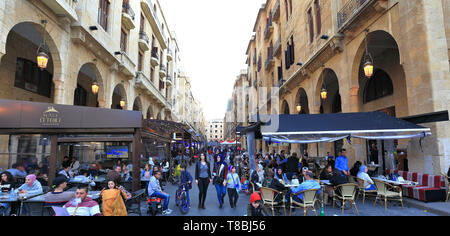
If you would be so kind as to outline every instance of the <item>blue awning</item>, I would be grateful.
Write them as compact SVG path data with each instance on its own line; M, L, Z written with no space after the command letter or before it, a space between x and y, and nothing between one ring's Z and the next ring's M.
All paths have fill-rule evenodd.
M363 113L346 113L324 114L300 115L268 115L259 117L262 122L261 127L261 133L264 139L276 142L293 143L303 143L332 142L347 138L355 138L375 140L378 139L386 140L391 139L400 139L421 138L431 135L430 129L388 115L382 112L367 112Z

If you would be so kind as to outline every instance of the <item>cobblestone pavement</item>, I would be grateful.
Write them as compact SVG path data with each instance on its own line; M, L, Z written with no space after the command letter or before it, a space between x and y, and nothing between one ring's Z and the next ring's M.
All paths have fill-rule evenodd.
M191 204L191 208L186 216L243 216L247 214L246 209L251 197L244 193L240 193L236 209L231 209L229 204L228 195L225 196L225 203L223 208L219 209L218 201L215 187L211 183L209 186L205 205L206 209L198 209L198 188L194 183L193 187L190 191ZM374 206L374 197L366 199L364 206L360 198L356 203L359 212L359 216L436 216L438 215L416 208L412 207L405 203L403 210L399 202L392 202L388 203L388 209L384 211L384 201L381 205L378 200L377 206ZM347 207L342 215L341 208L337 207L325 206L324 211L326 216L355 216L357 215L355 210L349 207ZM171 196L169 207L174 212L169 216L183 216L178 208L175 204L174 197L176 187L169 183L164 187L164 191L170 194ZM141 206L142 214L147 215L147 202L142 202ZM296 209L292 216L303 216L303 209ZM192 176L195 177L195 166L193 165L187 168ZM308 216L314 216L314 212L310 210ZM318 215L320 211L320 206L317 206L316 210ZM279 215L284 215L283 210L282 209ZM289 212L287 209L287 213L289 216Z

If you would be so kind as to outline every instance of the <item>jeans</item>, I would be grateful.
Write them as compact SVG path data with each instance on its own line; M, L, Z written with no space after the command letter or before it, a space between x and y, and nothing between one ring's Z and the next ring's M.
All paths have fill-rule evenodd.
M161 193L162 192L155 192L149 197L155 197L160 198L164 200L163 210L167 210L168 208L170 197L170 195Z
M236 189L234 188L227 188L228 192L229 199L230 203L230 205L232 208L236 207L236 206L239 196Z
M226 194L226 186L224 186L224 185L220 183L216 183L215 188L216 186L217 195L219 203L222 207L223 204L223 199Z

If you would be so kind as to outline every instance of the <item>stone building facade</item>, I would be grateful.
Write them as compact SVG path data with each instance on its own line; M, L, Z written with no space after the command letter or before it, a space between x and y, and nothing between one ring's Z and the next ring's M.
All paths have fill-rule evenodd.
M279 90L278 98L260 99L261 93L251 98L257 101L257 109L251 113L292 114L311 114L328 113L382 111L399 118L441 111L449 111L450 85L449 66L450 44L450 0L306 0L302 1L282 0L268 0L261 8L255 23L254 32L247 51L248 73L248 83L258 91L264 88ZM346 141L326 144L290 145L291 152L303 153L302 149L306 149L310 156L324 156L329 152L336 155L342 147L346 148L351 166L358 160L364 163L368 161L370 143L376 144L380 150L379 159L385 162L387 168L395 167L388 163L389 158L399 159L397 168L405 168L403 160L407 157L409 170L433 174L446 172L450 164L450 125L448 121L424 124L422 125L431 129L433 135L424 139L400 140L392 142L353 140L351 144ZM363 66L367 60L369 53L374 65L374 75L369 78L364 75ZM267 152L273 148L258 140L256 150ZM395 157L383 157L383 153L389 149L395 153ZM320 94L324 87L327 91L327 99L322 99ZM298 105L302 107L301 112L296 111Z
M175 33L170 30L158 0L6 0L0 2L0 98L48 103L141 111L144 118L177 121L181 121L175 109L177 92L176 87L181 64L178 44ZM36 65L37 50L44 41L43 47L49 57L47 68L40 72ZM8 137L0 137L0 153L8 152ZM98 82L99 90L97 95L92 94L91 87L94 82ZM122 100L125 106L120 106Z

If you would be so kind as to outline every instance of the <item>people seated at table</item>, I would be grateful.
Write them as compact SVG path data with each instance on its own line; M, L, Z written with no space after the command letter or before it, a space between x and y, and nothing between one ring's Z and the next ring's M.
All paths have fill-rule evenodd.
M330 179L330 182L333 187L335 187L339 185L345 184L349 182L348 179L347 175L346 175L341 171L337 169L334 169L332 173L332 175ZM335 193L339 196L342 196L341 192L338 189Z
M140 174L141 179L150 179L152 171L151 168L150 164L147 163L141 171L141 176Z
M321 190L320 184L316 181L314 179L314 175L311 171L307 171L305 175L305 181L301 183L298 187L291 187L289 193L296 194L302 191L313 189L318 189L318 192L316 193L320 194ZM292 199L297 202L302 203L303 203L304 198L302 193L299 194L294 196Z
M363 165L362 165L357 175L357 178L364 180L364 186L365 190L376 190L376 188L374 184L374 182L367 173L368 171L368 170L367 166Z
M74 216L101 216L100 208L98 203L90 198L89 196L88 198L88 188L87 186L83 186L79 185L75 193L75 198L66 203L63 207L68 211L69 215Z
M122 182L121 169L121 167L116 165L116 166L113 167L113 170L109 170L106 176L107 181L108 180L112 180L119 184L123 183Z
M98 170L97 165L96 163L92 163L87 171L87 176L90 176L95 177L99 176L99 168Z
M45 194L45 201L44 206L62 206L75 197L75 192L72 192L64 191L67 186L68 179L67 179L63 176L57 176L53 181L52 191Z
M348 176L350 174L349 171L348 163L348 159L346 155L346 149L342 149L341 152L340 156L336 158L335 165L335 167L334 168L341 171L343 174Z
M10 172L6 171L0 174L0 188L2 193L7 193L11 191L16 186L14 178ZM8 203L1 203L0 206L0 214L3 214L5 210L9 208L10 204Z
M280 167L277 167L275 175L275 179L280 180L278 181L283 181L285 183L289 182L288 181L288 179L285 173L283 173L283 171L282 167L278 166Z
M290 181L294 175L298 175L299 169L300 167L301 169L301 163L299 162L299 158L297 157L297 153L294 152L287 160L286 167L287 177Z
M67 179L71 179L74 175L75 174L71 171L70 167L70 164L68 162L64 162L63 164L63 168L59 173L58 171L58 175L61 175L67 178Z
M162 175L162 172L158 170L159 171L154 172L154 174L150 179L147 191L148 191L148 196L153 197L161 198L164 202L163 207L163 215L168 215L172 213L172 210L168 208L170 199L170 195L162 191L159 181Z
M275 173L274 172L270 170L268 173L268 180L272 179L271 180L268 185L267 187L278 191L280 192L286 190L286 187L282 184L280 183L278 179L274 178ZM276 197L275 201L277 202L281 202L282 200L282 195L280 194L279 193Z
M332 173L333 169L331 164L328 164L322 171L320 175L320 180L330 180L331 176L332 178Z
M363 164L359 161L356 161L352 168L351 170L350 168L350 175L356 177L357 177L358 173L360 172L360 168L362 165Z
M264 180L264 171L261 167L261 165L256 165L256 170L252 172L251 179L250 179L253 184L255 188L254 190L257 191L259 191L260 187L257 185L260 184L261 186Z
M102 215L105 216L127 216L127 210L125 204L127 197L126 193L122 192L118 187L116 183L112 180L111 180L107 182L107 188L104 188L101 192L100 197L101 195L102 205Z
M26 173L25 168L23 164L19 163L14 163L16 164L13 164L11 169L5 170L12 174L14 178L20 177L24 177L23 178L27 176L27 171Z
M26 194L28 197L31 196L37 195L43 193L43 191L41 183L38 181L36 181L36 176L33 174L26 176L25 181L26 182L14 191L19 194Z
M306 181L305 174L306 176L306 174L309 170L309 168L307 167L303 167L302 170L302 172L299 179L299 183L301 183L305 181Z
M129 170L127 165L125 164L127 163L123 163L121 169L121 178L125 181L130 181L132 180L131 171Z
M326 158L327 160L327 164L332 166L333 169L335 165L335 160L334 156L329 153L331 152L327 152Z
M37 172L37 181L39 181L40 182L42 186L48 186L48 174L45 173Z
M72 157L71 160L70 169L75 175L79 173L80 169L81 166L79 161L78 161L76 157Z
M280 155L277 155L276 160L276 164L277 162L278 167L281 167L283 171L286 171L286 167L287 159L285 156L285 150L281 150Z

